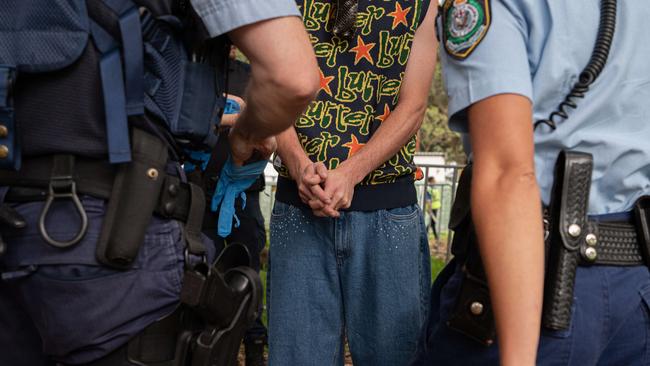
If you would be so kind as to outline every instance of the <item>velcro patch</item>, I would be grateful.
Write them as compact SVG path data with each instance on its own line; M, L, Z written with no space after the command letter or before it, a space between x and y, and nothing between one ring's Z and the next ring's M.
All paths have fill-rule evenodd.
M451 56L461 60L467 58L476 48L484 38L491 24L491 15L490 0L445 0L441 10L443 34L443 41L446 52Z

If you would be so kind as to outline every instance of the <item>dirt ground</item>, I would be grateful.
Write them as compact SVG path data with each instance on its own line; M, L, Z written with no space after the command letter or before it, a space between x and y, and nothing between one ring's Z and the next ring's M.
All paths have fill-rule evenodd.
M245 366L244 356L244 352L243 347L241 347L238 359L239 366ZM347 351L347 347L346 346L345 362L345 366L351 366L353 365L350 353Z

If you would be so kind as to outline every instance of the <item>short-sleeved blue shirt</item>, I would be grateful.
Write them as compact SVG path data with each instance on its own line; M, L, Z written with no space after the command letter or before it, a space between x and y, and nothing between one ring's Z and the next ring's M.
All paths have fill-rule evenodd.
M552 132L546 126L538 128L535 133L535 160L538 180L544 201L548 203L553 179L553 168L560 150L564 149L591 153L594 157L594 170L590 199L589 214L597 215L629 211L638 197L650 193L650 42L647 38L648 23L650 19L650 5L647 0L625 0L618 2L618 18L615 36L609 60L602 74L592 86L585 99L579 101L577 110L569 110L569 119L559 123L556 131ZM597 37L600 13L600 0L491 0L492 24L483 40L469 57L463 60L453 58L442 51L444 75L449 97L450 122L453 129L463 132L467 130L466 108L474 103L491 96L506 93L520 94L530 99L534 107L533 121L548 118L569 93L580 73L588 63Z
M246 25L269 19L286 16L300 16L295 0L190 0L193 6L198 15L202 20L208 31L213 38L235 29Z

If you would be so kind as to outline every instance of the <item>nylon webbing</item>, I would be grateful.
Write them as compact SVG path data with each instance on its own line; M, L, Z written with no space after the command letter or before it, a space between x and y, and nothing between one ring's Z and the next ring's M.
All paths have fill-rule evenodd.
M93 20L91 26L94 41L103 56L100 64L100 68L106 113L106 122L109 158L110 163L123 163L131 161L131 152L129 140L128 120L127 116L138 116L144 114L144 51L141 18L138 6L132 0L93 0L88 2L89 13ZM119 30L119 41L116 37L115 22Z
M126 109L129 116L144 114L144 66L142 26L140 20L140 14L138 8L134 7L121 16L119 21L124 59L125 69L126 99Z
M197 255L201 255L205 254L205 247L201 238L201 230L203 222L203 216L205 212L205 197L202 189L198 186L192 183L189 183L191 195L191 202L185 227L185 235L188 247L188 251L192 254Z
M122 78L122 67L119 50L116 49L103 56L100 62L100 69L105 106L107 138L109 155L109 160L112 164L130 162L131 160L131 153L129 131L126 110L126 103L124 85Z

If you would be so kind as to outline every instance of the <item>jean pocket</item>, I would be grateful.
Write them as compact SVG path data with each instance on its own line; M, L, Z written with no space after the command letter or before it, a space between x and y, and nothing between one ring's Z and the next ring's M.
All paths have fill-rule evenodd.
M403 223L406 222L415 221L419 218L420 208L416 205L411 205L411 206L389 209L382 211L386 218L395 222L399 222Z
M272 212L272 217L275 218L281 218L285 216L289 213L290 207L290 205L284 203L276 200Z

